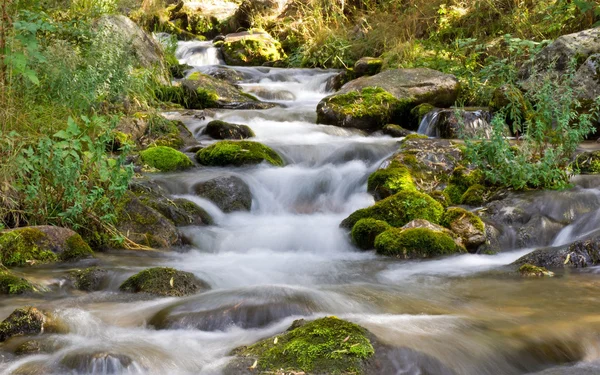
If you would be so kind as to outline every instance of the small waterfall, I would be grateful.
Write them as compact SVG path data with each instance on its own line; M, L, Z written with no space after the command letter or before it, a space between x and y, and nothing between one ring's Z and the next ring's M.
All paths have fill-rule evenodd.
M218 48L214 47L211 41L189 41L185 42L179 42L176 52L176 56L181 64L187 64L193 66L221 65L225 63L220 56L220 51Z
M435 109L426 114L423 118L418 129L418 133L426 135L430 137L436 137L450 139L460 138L466 135L481 138L490 138L492 129L489 123L491 120L491 113L486 109Z

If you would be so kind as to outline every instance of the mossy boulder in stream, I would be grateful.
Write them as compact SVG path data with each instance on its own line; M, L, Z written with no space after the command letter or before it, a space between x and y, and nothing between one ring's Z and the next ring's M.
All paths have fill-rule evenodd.
M17 276L7 270L3 270L1 265L0 268L0 295L14 295L32 292L36 290L33 284L23 278Z
M351 234L353 242L360 248L364 250L369 250L374 248L375 238L381 233L390 228L390 225L383 221L370 218L366 218L358 221L352 228Z
M187 169L193 166L193 164L189 157L181 152L169 147L163 146L158 146L149 148L141 152L140 155L142 162L163 172L167 172Z
M62 330L61 324L49 313L30 306L17 309L10 314L5 320L0 323L0 342L4 342L10 338L16 336L35 335L43 333L57 332Z
M21 266L45 263L51 263L59 261L73 261L92 256L93 252L87 243L82 239L80 235L69 229L50 226L34 226L7 230L0 232L0 262L6 266L10 267Z
M271 63L285 58L285 54L282 49L281 44L267 33L262 30L253 29L248 31L227 35L220 45L225 61L228 65L241 66L258 66L267 63Z
M367 374L366 368L368 360L376 353L365 329L355 324L333 317L325 317L311 322L297 321L285 333L264 340L250 346L238 348L232 353L238 357L224 370L225 374L241 374L247 372L239 369L251 367L255 362L255 367L258 373L295 373L318 374Z
M392 228L377 236L375 243L375 249L379 254L407 259L427 258L444 255L449 255L466 252L465 248L456 244L453 238L448 234L441 231L437 231L425 228L412 228L408 229Z
M128 278L119 288L121 291L135 293L146 293L161 296L172 296L176 297L190 295L209 288L207 284L197 278L191 273L177 270L172 268L159 267L144 270Z
M472 252L476 251L479 246L483 245L486 241L486 237L485 226L482 220L475 214L462 208L456 207L451 207L445 212L441 222L442 225L450 229L461 238L466 248Z
M208 166L238 166L258 164L263 162L267 162L275 166L283 166L284 163L281 157L273 150L269 147L256 142L248 141L220 141L210 146L200 150L196 153L196 158L200 164Z
M219 120L213 120L206 125L205 133L214 139L245 139L250 138L255 136L255 135L251 128L246 125L234 124Z
M204 182L200 182L194 185L193 189L196 195L208 199L217 205L222 211L227 213L237 211L250 211L252 204L252 195L249 186L240 178L236 176L221 176Z
M367 57L363 57L356 61L353 70L356 77L366 76L371 76L376 74L380 72L382 68L383 64L383 60L381 58Z
M70 272L70 279L72 280L75 287L77 289L88 292L101 290L102 285L105 280L107 276L108 271L102 268L96 267L91 267L81 270L75 270Z
M376 171L369 176L367 188L368 192L374 195L374 197L378 200L388 197L401 191L416 191L416 186L410 172L407 168L396 161L392 161L390 165L385 168L380 169Z
M434 223L439 223L442 217L444 210L441 204L428 195L417 191L403 191L378 202L373 206L358 210L353 213L341 223L341 227L351 229L360 219L371 218L384 221L390 225L396 227L400 227L416 219L424 219Z

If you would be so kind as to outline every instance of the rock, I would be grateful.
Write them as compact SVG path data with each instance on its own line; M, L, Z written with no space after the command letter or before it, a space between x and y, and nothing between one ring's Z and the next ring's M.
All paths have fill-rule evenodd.
M296 96L291 92L287 90L278 90L268 89L264 87L255 87L251 88L246 89L254 95L258 96L262 100L287 101L292 101L296 100Z
M13 267L61 261L73 261L93 256L93 252L87 243L82 239L80 235L70 229L51 226L34 226L0 231L0 263L9 267Z
M170 120L155 114L143 114L135 114L140 117L145 118L149 125L142 138L137 140L138 145L142 148L146 148L156 146L161 146L170 147L176 149L180 149L198 144L198 142L183 122L176 120Z
M354 65L354 73L357 78L364 76L371 76L376 74L380 72L383 65L383 61L381 58L365 57L361 57Z
M460 203L464 205L473 206L477 207L482 205L486 200L486 196L489 190L484 186L480 184L474 184L467 189L463 194L460 199Z
M600 151L592 151L590 152L584 152L578 155L577 156L572 164L572 168L582 174L600 174Z
M193 163L188 156L172 148L163 146L155 146L147 149L141 152L140 155L142 162L151 167L159 170L163 172L167 172L188 169L192 167Z
M530 264L523 264L518 270L522 277L543 277L545 276L550 277L554 276L554 273L547 270L547 268L534 266Z
M421 121L419 126L418 133L432 137L448 139L460 139L466 137L478 139L489 139L494 131L490 125L491 119L491 114L489 110L476 108L473 109L467 108L462 109L452 108L450 109L435 109L426 114ZM507 129L507 136L509 134Z
M239 166L259 164L263 162L269 163L275 166L283 166L284 163L280 156L271 148L256 142L246 141L221 141L200 150L196 154L196 159L200 164L210 166Z
M242 125L230 123L223 121L217 120L213 120L207 124L205 133L214 139L245 139L250 138L255 136L255 135L251 128L246 125Z
M129 356L115 352L103 351L90 352L76 351L65 355L59 363L63 368L72 370L68 372L91 374L96 373L101 369L101 373L108 374L118 374L134 372L139 368Z
M452 171L449 183L445 188L443 192L448 198L451 204L462 204L475 206L479 206L487 200L489 191L481 184L485 181L481 171L468 169L462 166L458 166Z
M412 228L408 229L396 228L391 228L379 235L375 241L375 248L378 254L408 259L428 258L443 255L448 255L466 252L465 248L456 244L452 236L444 232L425 228Z
M56 349L54 345L46 340L32 339L33 340L28 340L24 342L17 347L15 349L14 353L17 355L28 355L50 353L54 352Z
M451 230L461 238L464 245L470 252L475 252L478 248L486 242L485 226L482 220L475 214L462 208L454 207L447 209L441 221L442 225Z
M386 168L379 169L370 175L368 179L367 190L369 193L373 194L376 200L381 200L402 191L416 191L416 185L408 169L397 161L393 160Z
M390 225L383 221L370 218L366 218L357 221L352 228L351 235L353 241L358 248L365 250L369 250L374 249L375 238L380 234L390 228Z
M71 271L69 277L73 282L76 289L89 292L102 290L102 285L106 278L108 273L105 269L97 267L91 267L81 270L77 270Z
M530 264L535 266L553 269L569 267L570 268L582 268L600 264L600 236L594 236L588 239L577 241L567 246L550 247L538 249L518 259L512 264L520 266L524 264Z
M179 297L193 294L210 288L204 281L198 279L191 273L177 270L172 268L159 267L144 270L128 278L119 288L122 292L139 293L147 293L153 295Z
M573 85L577 92L577 97L585 103L590 104L600 96L600 53L596 53L587 58L584 63L580 66L575 75ZM600 40L598 43L598 51L600 52Z
M344 70L337 74L331 76L327 79L325 88L325 92L337 91L340 90L343 85L354 79L354 73L350 70Z
M120 38L127 42L138 61L140 66L147 68L151 68L155 66L163 66L164 55L160 44L153 38L147 34L129 18L122 15L109 15L101 17L98 23L99 25L108 28L114 32L116 38Z
M241 66L257 66L284 59L286 56L281 47L280 43L263 30L249 30L249 31L226 35L225 40L222 42L221 47L225 61L228 65Z
M145 118L140 118L133 116L123 116L119 121L115 129L115 131L119 132L126 135L128 137L134 142L141 138L145 134L147 130L149 125Z
M37 291L36 290L35 286L25 279L17 276L7 270L3 270L1 265L0 268L0 295L14 295Z
M128 192L119 203L116 210L117 218L116 227L118 231L134 242L141 245L156 248L168 248L181 243L180 235L173 223L156 210L146 205L137 197L132 192Z
M387 124L389 125L385 125L382 129L383 133L392 137L397 138L405 137L409 135L409 134L413 134L415 132L402 128L401 126L393 124Z
M424 219L434 223L439 223L442 217L443 211L441 204L426 194L416 191L402 191L378 202L373 206L358 210L353 213L341 223L341 227L351 229L360 219L369 218L385 221L390 225L396 227L400 227L416 219Z
M556 222L547 217L535 213L526 224L522 225L517 228L517 244L519 247L524 248L540 245L540 238L549 239L554 239L564 227L564 223Z
M197 183L193 188L195 194L211 201L217 205L222 211L227 213L237 211L250 211L252 203L252 196L249 186L243 180L236 176L222 176L203 182Z
M347 127L355 127L361 129L378 130L391 121L398 123L407 123L411 118L410 111L419 104L426 103L439 107L448 107L455 103L460 85L454 76L445 74L426 68L416 69L400 69L388 70L370 77L362 77L346 83L340 91L323 99L318 105L317 110L318 123ZM411 128L417 129L418 124L410 123ZM371 105L365 105L365 100Z
M264 340L250 346L235 349L232 354L238 357L224 369L224 374L229 375L249 373L247 369L256 362L257 371L263 373L271 373L283 371L287 373L330 374L361 374L374 373L366 370L368 361L376 353L367 330L357 325L334 317L327 317L308 322L297 322L285 333Z
M250 74L232 69L228 67L219 65L220 66L213 66L206 69L203 72L208 75L217 79L225 81L233 85L235 85L241 81L252 78Z
M0 342L4 342L12 337L18 336L33 335L44 333L57 332L61 330L59 322L49 313L38 309L34 307L29 306L14 310L5 320L0 323Z

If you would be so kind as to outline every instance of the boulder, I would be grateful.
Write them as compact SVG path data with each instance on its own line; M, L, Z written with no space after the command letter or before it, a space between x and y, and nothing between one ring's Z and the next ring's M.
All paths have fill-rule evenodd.
M486 237L485 226L482 220L475 214L462 208L456 207L451 207L445 212L441 222L443 226L449 229L461 238L464 245L470 252L475 252L478 248L486 242Z
M410 173L409 169L395 160L392 160L385 168L381 168L371 174L368 179L367 187L367 191L372 194L376 200L381 200L402 191L416 191L416 185Z
M600 264L600 236L593 236L592 238L577 241L567 246L550 247L538 249L518 259L512 264L520 266L527 264L551 269L564 268L581 268L593 266Z
M233 85L237 84L241 81L252 78L252 75L245 72L238 71L226 66L219 65L217 66L213 66L203 69L204 74L208 75L214 78L225 81Z
M476 109L464 108L462 109L435 109L426 114L421 121L419 127L418 132L427 136L447 139L460 139L465 137L481 139L489 139L494 131L490 125L491 119L491 113L486 109Z
M383 64L383 60L380 58L366 57L362 57L354 63L354 68L353 70L356 77L369 76L375 75L381 71Z
M116 210L117 218L116 226L117 230L129 239L134 242L141 245L156 248L168 248L181 243L180 235L173 223L156 210L143 203L133 192L127 192L118 205Z
M361 249L366 250L374 249L375 238L380 234L390 228L390 225L384 221L371 218L366 218L357 221L352 228L351 234L354 244Z
M466 252L465 248L457 244L452 236L445 231L440 231L423 227L407 228L391 228L377 236L375 243L375 248L378 253L383 255L392 256L404 259L412 259L427 258Z
M578 90L577 95L584 103L590 103L600 96L600 52L594 54L589 56L585 61L578 69L575 75L573 86ZM600 51L600 42L598 42L598 50Z
M221 141L200 150L196 154L196 159L200 164L208 166L241 166L258 164L266 162L275 166L283 166L284 162L278 154L269 147L256 142L248 141Z
M347 83L336 93L321 100L317 108L317 123L371 130L378 130L391 121L397 123L405 124L410 129L416 129L418 124L410 122L412 109L423 102L439 107L447 107L453 104L456 100L460 86L456 77L425 68L415 69L397 69L385 71L373 76L358 78Z
M101 290L103 284L107 277L108 271L102 268L96 267L91 267L81 270L74 270L70 272L69 277L72 281L76 289L89 292Z
M35 335L44 333L57 332L61 330L60 324L57 319L47 312L38 309L34 307L29 306L14 310L5 320L0 323L0 342L4 342L12 337L18 336Z
M251 128L246 125L242 125L230 123L223 121L217 120L213 120L206 125L205 133L214 139L245 139L250 138L255 136L255 135Z
M73 261L93 256L93 252L87 243L82 239L80 235L70 229L51 226L34 226L0 231L0 264L10 267L30 265L44 263L50 263L60 261Z
M387 124L382 128L382 132L386 135L388 135L394 138L402 138L414 133L415 132L405 129L399 125L391 124Z
M177 270L172 268L159 267L144 270L128 278L119 288L122 292L139 293L144 293L161 296L179 297L194 294L203 290L209 289L208 284L197 278L191 273Z
M169 147L163 146L155 146L157 147L152 147L140 152L140 157L143 163L151 167L159 170L163 172L167 172L188 169L193 167L193 163L188 156L179 151Z
M228 65L245 66L258 66L284 59L286 56L282 49L281 44L266 32L262 30L251 30L227 35L220 44L224 59Z
M0 264L0 295L14 295L37 291L36 290L35 286L25 279L17 276L9 271L2 269L2 266Z
M136 57L140 66L147 68L151 68L155 66L163 67L164 54L161 45L153 38L142 30L139 26L126 16L120 15L109 15L101 17L98 22L100 26L108 28L114 32L116 38L120 38L129 45L133 53Z
M236 176L222 176L204 182L200 182L194 185L193 189L196 195L208 199L217 205L222 211L227 213L235 211L250 211L252 203L252 196L249 186L240 178Z

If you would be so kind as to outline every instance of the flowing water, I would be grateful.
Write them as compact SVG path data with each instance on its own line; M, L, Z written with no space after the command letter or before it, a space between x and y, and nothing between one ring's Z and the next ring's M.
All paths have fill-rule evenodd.
M386 343L409 350L397 355L395 374L448 374L483 375L544 373L549 374L600 374L600 313L600 269L591 268L581 272L564 272L551 279L520 279L503 268L533 249L510 249L497 255L464 255L424 261L398 261L355 249L338 223L354 210L374 203L366 191L367 176L398 148L398 139L366 135L347 129L316 125L315 106L324 95L325 80L336 72L317 70L289 70L260 68L236 68L245 78L241 87L279 105L267 110L230 110L206 111L203 119L172 113L167 116L181 118L200 141L209 142L201 130L213 118L249 125L257 135L255 140L271 146L283 156L287 165L281 168L264 165L239 168L197 168L186 172L152 176L175 196L191 199L213 214L214 226L181 228L191 245L168 252L117 251L97 254L97 259L74 264L22 270L27 277L47 287L49 291L41 295L0 299L0 319L8 316L13 309L29 304L52 310L67 324L69 333L43 335L38 340L47 353L18 357L13 350L26 339L14 339L0 345L0 374L220 374L231 350L285 330L295 319L334 315L363 325ZM209 291L185 298L151 298L118 293L119 284L131 275L151 266L167 266L191 272L212 286ZM237 175L249 185L253 195L252 212L223 213L213 204L191 194L194 183L223 175ZM102 292L84 293L72 290L63 280L67 270L97 264L109 270L109 281ZM203 72L211 68L205 65L221 62L213 49L204 42L184 42L177 55ZM599 192L592 186L582 186L569 193L571 198L594 196L587 212L572 220L596 220ZM559 233L555 241L564 242L594 228L572 224ZM540 238L540 242L551 243L554 239Z

